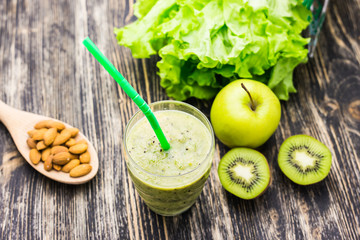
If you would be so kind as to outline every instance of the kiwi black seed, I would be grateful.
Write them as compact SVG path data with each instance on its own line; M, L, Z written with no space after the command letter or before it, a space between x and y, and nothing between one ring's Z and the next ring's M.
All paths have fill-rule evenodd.
M259 152L255 150L247 148L234 148L224 155L219 164L218 168L218 172L221 183L226 190L235 195L243 199L252 199L258 196L264 192L270 183L270 171L268 163L265 157Z
M280 168L285 175L294 182L301 185L307 185L316 183L324 179L328 174L331 168L332 156L330 150L322 143L313 137L306 135L294 135L294 136L287 138L280 147L278 158L278 163Z

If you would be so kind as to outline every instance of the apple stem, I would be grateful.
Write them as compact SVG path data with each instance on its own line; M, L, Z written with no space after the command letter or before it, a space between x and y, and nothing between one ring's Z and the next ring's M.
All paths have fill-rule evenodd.
M244 85L245 84L241 83L242 88L246 91L249 96L251 102L251 106L250 106L253 111L255 111L256 108L250 93Z

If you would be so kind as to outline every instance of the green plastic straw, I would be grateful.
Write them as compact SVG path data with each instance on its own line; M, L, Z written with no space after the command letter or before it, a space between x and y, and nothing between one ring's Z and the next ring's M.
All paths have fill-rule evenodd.
M147 118L157 137L160 143L163 150L167 150L171 147L165 136L156 118L147 103L143 99L129 83L122 75L114 66L103 54L91 40L88 36L83 42L85 46L89 51L97 60L108 72L115 80L121 87L125 92L136 104L144 114Z

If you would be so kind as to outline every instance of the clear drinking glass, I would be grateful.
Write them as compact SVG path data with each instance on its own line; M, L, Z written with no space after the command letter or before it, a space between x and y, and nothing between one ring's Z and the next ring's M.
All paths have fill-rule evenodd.
M310 58L313 58L315 52L315 48L318 42L318 38L320 33L321 28L325 19L327 9L329 2L329 0L313 0L310 9L312 13L312 20L308 28L308 32L307 34L310 39L310 41L308 45L308 54ZM307 2L311 2L312 1L308 0Z
M200 194L209 175L212 163L214 152L214 135L211 124L204 114L194 107L186 103L175 101L160 101L149 105L154 114L158 111L176 110L190 114L199 120L206 128L210 132L204 138L211 137L211 142L210 146L203 155L207 157L200 159L198 166L188 172L171 176L164 176L151 173L147 171L137 164L132 157L128 148L128 140L131 130L138 121L145 116L140 110L131 118L126 127L124 137L124 146L126 153L126 158L127 168L133 182L137 191L148 207L156 213L165 216L172 216L180 214L190 208L194 203ZM187 129L189 130L191 134L191 129Z

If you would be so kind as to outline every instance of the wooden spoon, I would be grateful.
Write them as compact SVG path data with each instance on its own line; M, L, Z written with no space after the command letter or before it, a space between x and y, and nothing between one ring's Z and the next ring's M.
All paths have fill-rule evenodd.
M26 141L29 137L27 133L30 130L34 129L34 125L38 122L42 120L52 120L60 122L59 120L23 111L13 108L0 101L0 120L6 127L10 133L14 141L17 148L21 154L30 165L39 172L48 177L56 181L68 184L81 184L86 182L92 179L96 174L98 170L98 157L96 152L93 146L85 136L80 132L77 135L76 140L85 139L88 143L88 150L90 154L91 158L90 164L92 168L91 172L84 176L76 178L70 177L69 173L65 173L61 171L57 171L53 169L49 171L44 170L44 165L42 161L38 165L33 164L29 157L30 149L27 144ZM63 122L67 129L73 127Z

